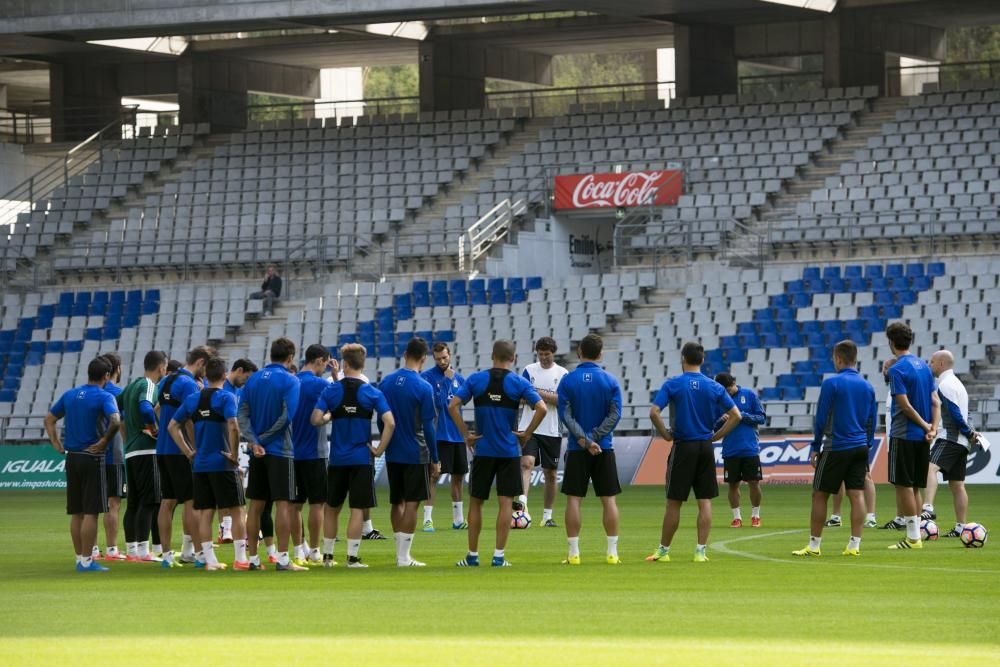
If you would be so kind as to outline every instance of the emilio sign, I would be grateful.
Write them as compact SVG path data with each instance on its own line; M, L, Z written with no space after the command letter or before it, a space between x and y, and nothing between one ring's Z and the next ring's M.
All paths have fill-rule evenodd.
M675 205L682 193L683 173L679 170L662 170L637 172L555 176L554 204L555 210L569 210L636 207L650 204L660 206Z

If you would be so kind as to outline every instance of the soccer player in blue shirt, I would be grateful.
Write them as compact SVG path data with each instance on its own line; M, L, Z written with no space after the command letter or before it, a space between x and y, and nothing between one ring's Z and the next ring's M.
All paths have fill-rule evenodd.
M258 535L262 511L269 500L274 502L276 510L275 530L278 546L278 562L275 568L280 571L302 571L306 569L291 562L288 552L292 519L291 502L295 496L294 453L291 429L291 421L297 410L300 390L300 381L288 371L295 359L295 344L289 339L282 337L272 341L270 352L271 363L251 376L244 387L238 411L240 431L250 445L254 459L258 459L259 466L250 468L247 495L251 501L247 521L247 535ZM263 569L257 551L257 540L249 540L250 570Z
M159 419L157 441L157 462L159 470L162 500L158 517L158 523L163 553L162 568L180 567L182 563L195 563L195 551L192 536L197 527L193 507L193 480L190 460L177 447L167 429L170 419L186 397L201 390L199 383L204 374L205 364L214 354L210 348L202 346L194 348L188 352L185 366L161 380L158 386ZM174 510L179 503L182 507L183 546L180 558L176 562L171 547ZM189 440L193 440L193 430L189 430Z
M125 474L123 429L119 429L106 451L105 463L108 504L108 510L103 516L106 545L105 560L126 560L126 555L119 552L117 544L121 501L125 494ZM112 368L109 380L103 388L116 399L116 403L121 411L120 396L124 390L120 385L122 373L121 357L113 351L100 355ZM95 544L93 558L100 558L100 551Z
M833 359L837 374L823 381L816 411L814 433L810 462L816 470L814 475L809 545L792 553L798 556L820 556L822 532L830 495L838 493L842 484L845 488L851 505L851 536L843 556L859 556L862 531L866 507L864 496L865 479L868 467L868 450L873 444L878 415L878 402L873 388L857 371L857 346L852 340L844 340L834 346Z
M500 339L494 343L492 354L493 368L472 374L454 395L449 406L450 415L468 447L475 450L469 480L470 500L468 554L457 566L479 566L478 543L482 527L482 510L495 479L498 498L495 550L492 561L493 567L506 567L510 565L505 556L505 548L511 525L513 500L523 492L520 464L522 449L547 414L545 403L527 380L511 370L516 360L516 351L512 341ZM525 431L516 431L518 410L522 400L534 409L534 416ZM476 434L470 434L461 415L461 406L474 399Z
M106 449L120 429L120 415L114 398L102 389L110 379L111 367L105 360L97 357L88 364L88 383L65 392L51 408L44 421L46 432L53 447L58 453L66 455L67 512L71 517L70 530L76 556L76 571L108 571L91 558L97 535L97 516L107 510L104 458ZM57 422L65 416L65 443L61 439L57 429Z
M728 498L733 514L731 528L742 528L740 485L743 480L748 484L751 503L751 527L761 527L760 508L762 497L760 483L763 478L759 452L758 427L766 423L766 414L756 394L752 389L740 387L730 373L718 373L714 380L724 387L739 409L742 415L740 424L730 432L722 442L722 452L724 463L724 481L729 485Z
M255 363L245 358L240 358L235 361L227 375L222 389L235 395L238 405L242 392L242 388L251 375L259 370ZM227 510L221 510L218 537L219 543L233 543L232 526L232 518ZM265 537L265 542L273 546L273 525L270 508L265 507L261 522L261 531ZM241 460L239 472L242 480L245 474L244 466Z
M350 513L347 529L348 568L363 568L368 566L361 561L359 553L366 511L376 505L374 458L381 456L389 444L395 428L395 421L383 394L363 379L366 351L360 344L346 344L339 350L344 366L344 377L326 387L317 401L311 415L312 424L318 427L332 422L329 444L328 490L327 507L324 522L323 567L332 567L337 564L333 557L340 515L345 500L349 501ZM381 438L378 446L371 446L372 416L377 416L382 424Z
M933 374L925 362L909 352L914 336L910 327L902 322L893 322L885 329L890 349L895 358L887 373L892 397L889 431L889 482L895 486L897 514L903 517L907 536L889 549L922 548L919 527L920 491L925 488L929 468L930 444L935 440L940 419L940 401L936 391Z
M305 350L305 361L297 376L300 383L300 394L298 408L292 420L293 445L295 454L296 495L293 505L293 535L295 543L294 563L301 566L320 565L322 561L319 542L323 527L325 503L328 495L327 482L327 470L329 454L329 440L324 426L318 428L311 423L310 419L320 395L331 383L323 375L331 369L335 377L339 367L325 346L313 343ZM309 501L308 525L309 541L307 546L301 516L305 501Z
M401 567L426 565L413 559L410 553L416 525L417 505L429 497L430 474L439 474L440 466L435 427L434 388L419 375L429 351L426 341L418 336L408 342L404 355L404 366L382 379L380 386L395 420L395 429L386 451L386 469L388 474L392 522L397 552L397 565Z
M239 451L239 428L237 418L237 400L233 393L223 389L226 373L225 360L213 356L206 365L205 379L207 386L199 392L189 395L175 412L167 429L178 448L185 452L193 450L193 484L194 504L197 520L197 540L201 547L194 566L208 570L221 570L227 567L218 561L212 541L212 519L216 510L227 510L234 519L234 542L235 556L234 569L248 570L246 529L243 520L242 509L245 503L244 490L237 471ZM195 437L193 444L186 440L184 425L190 421L193 425Z
M568 543L568 556L564 563L572 565L580 565L579 537L581 526L581 504L591 481L603 507L603 523L607 537L606 563L614 565L620 564L617 550L619 519L616 497L621 491L611 433L620 420L622 409L622 400L619 382L597 364L602 359L603 341L597 334L588 334L579 343L578 352L581 362L574 370L563 377L557 388L559 418L569 431L562 491L567 497L565 519Z
M669 547L679 524L680 510L693 488L698 505L697 530L698 541L694 556L694 562L707 562L705 551L711 527L711 502L718 494L714 450L712 443L723 439L740 423L741 413L723 387L712 379L701 373L701 366L704 361L704 350L701 344L689 342L684 344L681 353L683 374L666 380L655 397L650 412L650 418L657 433L665 440L673 443L669 456L666 474L666 491L667 501L659 547L646 561L669 561ZM664 424L661 412L667 405L671 406L671 429ZM722 427L713 434L713 425L725 414L729 414Z
M422 373L422 377L434 387L435 406L437 414L435 425L438 450L441 464L439 474L431 476L430 495L424 506L423 532L434 532L432 513L436 495L436 486L441 473L450 475L450 484L453 514L452 528L456 530L466 529L468 525L464 520L463 487L464 478L469 469L468 458L468 449L453 421L448 413L448 405L455 392L464 383L465 378L452 367L450 349L445 342L436 342L431 350L435 365Z

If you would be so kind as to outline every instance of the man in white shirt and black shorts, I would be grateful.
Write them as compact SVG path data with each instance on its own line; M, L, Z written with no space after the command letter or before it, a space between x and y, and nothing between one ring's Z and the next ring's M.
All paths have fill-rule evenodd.
M527 511L527 497L533 469L540 464L544 475L544 509L542 522L545 527L558 527L553 518L553 507L556 494L556 475L561 452L561 437L558 411L552 407L532 437L522 448L521 467L524 493L515 500L513 509ZM557 390L560 381L567 375L568 371L555 363L556 343L551 337L546 336L538 339L535 346L536 362L524 368L522 376L529 381L547 405L557 406L558 401ZM523 431L531 421L534 412L530 409L524 409L520 417L519 430Z

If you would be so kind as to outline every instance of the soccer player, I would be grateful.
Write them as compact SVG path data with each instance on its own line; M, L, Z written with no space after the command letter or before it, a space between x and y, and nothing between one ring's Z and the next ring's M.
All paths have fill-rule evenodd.
M713 443L726 437L741 421L741 413L723 387L700 372L704 359L704 348L696 342L684 343L681 354L683 374L666 380L655 397L650 412L650 418L657 433L668 442L673 442L666 472L666 494L667 500L659 547L645 560L668 562L670 545L679 524L680 510L693 488L698 506L697 529L697 543L694 555L694 562L707 562L708 558L705 552L711 526L711 502L718 494ZM665 426L660 412L667 406L671 405L671 429ZM728 414L726 421L718 431L713 434L713 426L723 414Z
M188 351L185 366L160 381L157 391L160 409L157 442L157 455L162 497L158 521L163 550L162 567L167 568L177 567L184 563L195 563L195 550L192 536L197 527L193 507L192 471L190 461L179 449L171 437L167 428L174 413L186 397L200 391L199 382L204 374L205 364L213 355L211 348L200 346ZM183 546L180 558L176 561L171 546L173 519L175 509L178 504L182 505ZM188 439L193 440L192 431Z
M251 375L259 370L257 366L251 361L244 358L240 358L235 361L227 375L223 387L223 389L232 393L239 399L242 392L242 388Z
M242 388L249 377L259 369L255 364L246 358L240 358L235 361L224 382L223 389L235 394L238 405L242 392ZM218 538L219 543L233 543L232 528L232 519L227 510L219 510L220 518ZM262 525L266 516L266 523L271 527L265 533L273 536L273 522L271 520L271 513L269 508L265 508L265 512L262 515ZM241 478L244 474L243 467L247 464L241 464L240 471ZM242 456L249 457L248 453L244 451ZM273 537L270 540L273 548Z
M837 374L823 381L815 415L814 432L810 461L816 471L814 475L809 545L792 553L797 556L820 556L822 533L829 495L836 494L843 484L851 504L851 535L843 556L859 556L865 509L864 493L865 475L868 468L868 449L874 445L874 437L878 416L878 402L873 388L857 371L857 346L852 340L844 340L834 346L833 359Z
M740 484L744 481L748 484L751 503L751 527L761 527L760 509L762 497L760 484L763 478L759 452L758 427L766 423L766 414L755 392L748 388L739 387L731 373L718 373L714 380L724 387L741 412L741 421L722 442L722 452L724 463L724 480L728 486L728 498L733 516L730 526L734 528L742 527Z
M440 474L450 474L450 485L453 515L452 528L456 530L466 529L468 525L464 518L463 493L463 480L468 471L468 450L458 431L448 413L448 405L455 392L466 379L451 366L451 358L449 346L443 342L436 342L432 349L435 365L422 373L422 377L433 387L437 417L435 424L438 451L441 463L439 475L431 475L430 496L424 506L423 532L434 532L433 517L433 507L436 495L436 488Z
M362 531L362 540L386 540L385 536L377 529L373 526L370 513L370 509L364 509L364 519ZM364 373L358 375L359 379L366 383L370 383L369 379ZM345 374L342 368L337 374L337 379L340 380L344 378Z
M893 549L922 548L919 526L920 501L919 492L925 487L929 469L929 443L935 441L940 414L940 404L934 384L933 374L925 362L908 352L915 336L909 326L901 322L893 322L886 328L886 335L895 361L888 370L890 389L893 398L889 430L889 480L895 487L897 514L904 518L906 537L888 548Z
M603 523L607 538L606 563L614 565L621 563L617 552L619 519L616 497L621 492L611 434L622 416L622 400L619 382L597 364L602 359L603 341L597 334L588 334L579 343L578 354L582 362L558 384L558 416L566 426L569 433L562 491L568 497L565 517L568 545L568 555L565 564L580 565L579 537L581 529L581 503L591 481L603 507ZM544 337L535 348L546 342Z
M492 567L509 567L510 563L505 556L505 548L510 529L514 498L523 492L520 464L522 449L545 417L547 410L545 403L527 380L511 370L516 360L515 346L511 341L501 339L494 343L492 353L493 368L472 374L455 394L449 406L450 415L467 445L474 450L469 482L470 502L467 555L456 565L479 567L478 543L483 521L483 506L495 481L498 500L495 549L492 560ZM534 416L524 431L516 431L518 409L522 400L534 408ZM474 399L476 434L470 434L461 416L461 406Z
M552 517L556 490L556 476L561 449L560 416L558 410L551 409L558 403L557 390L560 382L569 371L555 363L556 343L551 337L543 336L535 343L536 362L525 367L521 375L529 381L546 404L547 410L546 416L532 437L524 446L521 456L521 468L523 492L514 503L514 510L522 510L527 513L527 500L534 468L540 465L544 476L543 507L543 527L558 527ZM519 430L525 430L534 414L525 408L520 417Z
M941 414L943 433L931 449L925 500L921 517L930 520L936 519L934 504L938 484L937 475L940 470L952 493L956 524L944 537L959 537L967 519L968 497L965 485L967 459L974 444L978 443L979 435L969 424L969 401L967 392L963 384L954 373L954 356L949 350L939 350L930 357L930 369L938 381L937 394L942 406Z
M346 344L339 350L344 367L344 378L329 384L320 395L311 414L311 423L318 427L332 422L329 444L328 490L327 507L324 520L324 539L323 562L325 568L335 566L334 550L339 524L339 517L345 500L349 501L350 513L347 529L348 542L347 551L348 555L347 568L366 568L359 555L365 512L376 505L373 457L381 456L391 440L395 427L395 421L383 394L362 379L366 353L365 347L357 344ZM383 424L380 442L377 447L371 447L371 420L376 414Z
M126 555L121 553L117 546L121 501L125 494L124 440L120 428L106 450L105 462L108 505L108 510L103 516L106 545L105 560L126 560ZM121 406L119 399L123 389L120 385L122 373L122 365L120 356L113 352L100 355L111 367L110 379L103 388L115 398L121 412ZM100 558L100 551L95 543L93 558Z
M247 522L248 535L257 535L262 512L268 500L273 500L276 509L275 526L278 554L277 571L302 571L306 569L291 562L288 552L292 517L291 502L295 497L294 453L292 441L291 420L297 410L300 388L299 380L288 371L295 358L295 344L289 339L282 337L272 341L270 352L271 363L251 376L244 387L238 415L240 431L250 444L257 465L250 468L247 495L251 499ZM257 540L249 540L250 570L263 569L257 551Z
M297 488L292 511L300 526L304 502L309 501L308 525L309 541L306 545L305 531L300 528L294 528L293 533L299 540L295 547L293 562L300 566L323 563L319 542L323 527L325 503L328 495L327 474L329 451L329 441L325 427L318 428L311 423L311 415L322 392L329 386L330 382L322 376L331 369L335 376L339 367L325 346L313 343L305 350L305 362L297 376L300 383L300 393L298 407L292 421L295 474Z
M864 524L864 528L878 528L876 516L876 488L874 482L871 477L870 471L866 471L865 482L864 495L866 507L866 516ZM845 494L845 489L843 484L837 494L832 497L832 508L831 515L824 525L827 527L840 527L842 524L842 517L841 512L842 504Z
M92 553L97 534L97 515L107 511L107 503L104 461L105 451L119 430L120 418L116 402L103 388L110 378L111 368L105 360L99 357L88 364L88 383L69 390L62 395L51 408L44 421L46 432L53 447L58 453L66 455L65 469L67 498L67 512L71 517L70 530L76 556L76 570L80 572L109 570L93 560ZM56 422L66 417L65 443L60 439Z
M397 562L398 567L421 566L425 564L412 558L411 550L417 519L417 506L429 497L429 475L440 473L440 463L434 424L436 417L434 402L434 391L430 384L419 375L429 351L427 343L421 337L413 337L407 344L404 355L404 366L383 378L379 386L394 417L394 430L385 453L391 506L390 515L396 542Z
M125 438L125 461L129 490L124 522L127 550L126 560L141 562L157 561L150 551L150 532L156 521L156 516L161 500L159 473L156 460L157 420L155 409L157 402L157 385L166 373L167 358L163 352L151 351L146 354L143 361L144 375L132 381L123 391L119 400L122 414L122 428Z
M223 390L226 374L225 360L213 356L206 365L205 373L206 387L199 392L189 395L175 412L167 428L175 443L193 462L193 491L198 533L196 538L201 547L194 567L209 570L223 570L227 565L218 561L212 541L212 520L215 510L227 509L234 520L235 570L248 570L246 531L241 510L245 503L244 490L237 471L239 451L239 427L237 419L237 401L234 393ZM195 437L193 451L186 439L185 431L180 427L189 420L193 422Z

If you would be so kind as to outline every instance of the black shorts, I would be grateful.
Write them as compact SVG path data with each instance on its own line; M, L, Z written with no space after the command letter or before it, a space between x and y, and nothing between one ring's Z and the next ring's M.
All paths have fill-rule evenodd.
M184 503L193 499L193 475L190 461L183 455L156 455L160 474L161 494L163 499L174 500L180 504Z
M104 455L93 455L81 452L67 452L65 465L67 510L68 515L85 514L100 514L108 511L106 490L107 486Z
M675 441L669 456L666 474L666 495L669 500L686 501L693 488L696 499L702 500L716 498L718 494L714 449L710 441L693 441L681 442Z
M256 498L249 493L249 480L255 476L262 477L266 477L266 465L263 457L259 458L254 456L251 451L249 457L249 461L246 474L247 478L244 485L247 492L247 498L270 501L270 498Z
M327 459L312 459L310 460L296 460L294 464L296 488L295 504L303 504L308 501L312 505L326 503L328 490L327 485Z
M160 473L156 455L151 454L145 454L126 458L125 464L128 482L128 496L129 504L135 503L139 505L150 505L159 504L162 500L160 481Z
M731 456L724 459L724 481L727 483L738 483L742 481L750 482L763 480L762 469L759 456L745 456L737 457Z
M468 452L468 448L464 442L456 442L438 441L437 443L441 465L441 473L464 476L469 471Z
M517 497L523 493L522 479L520 467L520 457L495 457L475 456L472 462L469 483L470 496L484 500L490 499L490 491L495 479L497 494L502 497Z
M407 502L420 502L429 498L430 487L429 468L427 464L386 463L389 487L390 504L395 505Z
M237 470L229 471L203 472L193 472L194 510L208 510L241 507L245 504L244 490Z
M966 477L966 471L969 452L964 446L947 440L938 439L930 452L930 462L938 466L945 481L964 481Z
M374 465L349 465L347 466L329 466L327 474L327 485L329 493L326 502L331 507L340 507L348 499L350 509L368 509L377 506L374 479Z
M831 494L838 494L842 483L846 490L863 490L868 469L868 449L865 445L846 450L834 451L825 451L819 454L817 465L814 475L813 490Z
M562 493L572 496L583 497L587 495L589 483L593 483L595 494L599 497L615 496L621 493L621 488L618 476L615 452L609 449L596 456L584 451L567 451L565 458L565 466L562 487Z
M249 477L246 496L251 499L261 501L293 501L296 497L295 470L293 458L269 455L258 458L252 456L249 471Z
M889 482L896 486L914 488L925 488L929 469L929 444L924 440L905 440L891 437L889 445Z
M522 451L522 456L532 456L535 460L535 466L539 465L544 469L554 470L557 469L561 451L562 438L557 437L534 434L525 445Z
M114 497L121 498L125 497L125 464L105 464L106 492L108 498Z

